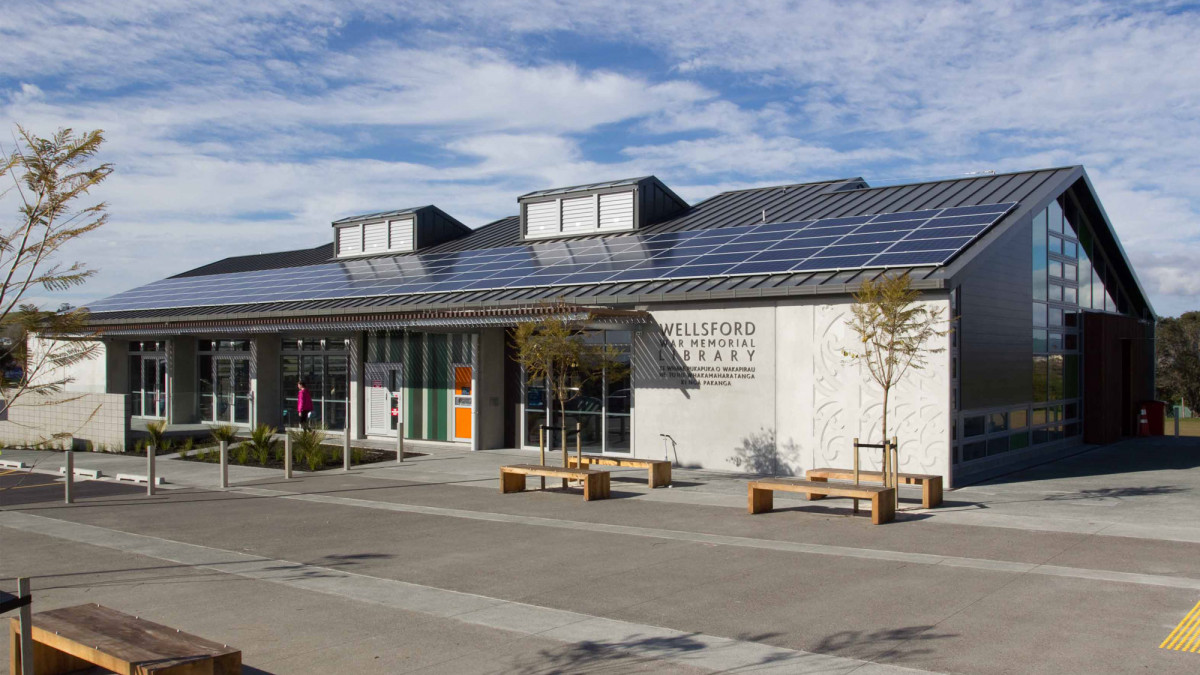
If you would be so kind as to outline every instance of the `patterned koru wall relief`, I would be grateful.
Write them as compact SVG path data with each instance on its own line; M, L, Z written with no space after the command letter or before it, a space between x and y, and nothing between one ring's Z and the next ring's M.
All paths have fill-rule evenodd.
M814 465L848 467L852 464L852 441L856 436L863 443L881 442L882 393L865 366L845 356L844 351L858 349L858 337L845 323L850 316L850 304L821 304L813 307L813 348ZM927 368L909 371L891 393L888 434L900 440L900 468L905 471L943 474L949 461L948 408L949 376L944 354L929 354ZM863 467L878 468L882 457L878 450L862 451L860 461Z

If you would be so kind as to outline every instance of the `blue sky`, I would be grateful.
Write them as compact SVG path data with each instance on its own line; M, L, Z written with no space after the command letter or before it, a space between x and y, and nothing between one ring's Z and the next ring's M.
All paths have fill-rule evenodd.
M505 0L489 3L303 0L48 2L9 0L0 16L0 123L47 135L60 126L107 131L105 155L118 169L97 195L111 204L112 223L67 253L101 270L85 288L42 300L81 304L224 256L311 246L327 241L330 221L349 214L434 203L473 227L516 212L516 195L535 189L654 173L691 202L729 188L856 176L877 184L1082 163L1087 169L1158 312L1168 316L1200 307L1200 9L1189 3L1085 2L689 2Z

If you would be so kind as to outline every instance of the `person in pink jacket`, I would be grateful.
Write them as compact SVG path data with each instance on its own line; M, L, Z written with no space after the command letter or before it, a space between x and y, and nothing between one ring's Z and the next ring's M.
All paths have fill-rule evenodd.
M299 417L302 428L308 428L313 407L312 397L310 392L306 387L304 381L298 382L298 397L297 410Z

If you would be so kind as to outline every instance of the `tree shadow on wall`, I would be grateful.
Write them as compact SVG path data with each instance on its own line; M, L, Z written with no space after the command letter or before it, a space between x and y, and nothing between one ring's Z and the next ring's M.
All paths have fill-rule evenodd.
M759 431L743 438L739 447L735 448L730 460L735 466L749 473L777 476L795 476L800 457L800 450L794 441L789 440L781 445L777 441L776 431L772 429L760 428Z

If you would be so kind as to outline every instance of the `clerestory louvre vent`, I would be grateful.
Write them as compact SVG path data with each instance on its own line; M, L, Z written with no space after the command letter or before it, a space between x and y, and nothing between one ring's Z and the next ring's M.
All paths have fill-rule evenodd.
M646 177L534 192L520 197L522 231L524 239L539 239L631 231L673 217L687 208L687 204L656 178Z
M419 208L369 214L342 219L334 222L337 258L346 257L414 252L423 248L468 235L472 230L432 205Z

